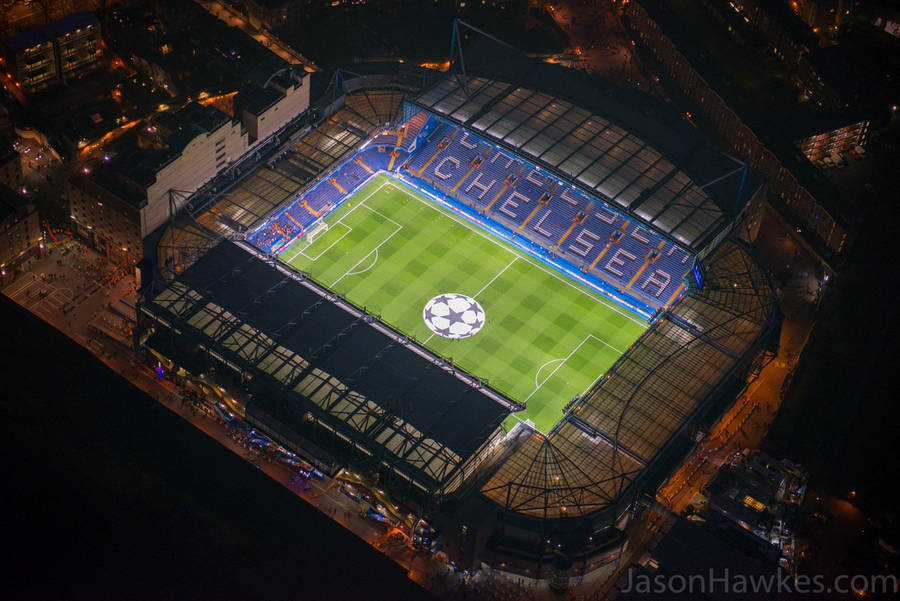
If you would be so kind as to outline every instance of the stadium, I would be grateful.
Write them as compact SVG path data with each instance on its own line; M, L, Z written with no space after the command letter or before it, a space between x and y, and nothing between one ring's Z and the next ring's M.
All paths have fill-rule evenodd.
M573 578L617 559L626 543L625 529L701 434L737 397L771 355L779 321L773 290L749 250L765 185L756 173L722 152L684 121L644 95L614 87L586 74L543 63L462 25L454 31L454 58L448 73L416 72L402 65L369 66L371 73L337 73L313 111L315 121L274 150L257 168L219 190L196 195L158 238L158 279L140 304L139 345L183 379L203 382L246 421L329 475L348 473L391 500L385 513L409 524L424 516L440 533L442 549L462 569L485 565L531 578Z

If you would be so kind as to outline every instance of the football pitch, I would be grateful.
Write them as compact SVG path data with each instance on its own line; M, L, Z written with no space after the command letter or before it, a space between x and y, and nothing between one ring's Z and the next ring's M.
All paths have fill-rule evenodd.
M547 434L563 415L561 410L573 397L586 391L646 329L649 324L591 290L466 221L395 179L381 174L361 188L325 219L329 227L310 243L302 237L280 253L279 259L354 303L469 373L488 380L492 387L527 407L506 420L507 429L517 420L530 421L537 430ZM484 327L470 338L450 339L434 333L423 320L423 309L430 299L445 293L459 293L473 298L484 308Z

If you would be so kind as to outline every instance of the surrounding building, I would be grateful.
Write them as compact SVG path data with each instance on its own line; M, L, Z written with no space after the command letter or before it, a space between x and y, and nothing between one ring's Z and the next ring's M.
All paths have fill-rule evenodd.
M46 28L53 39L59 63L59 68L62 80L67 81L77 78L101 65L102 56L100 24L96 17L90 12L84 11L69 16L49 24Z
M219 95L237 91L256 67L275 56L270 50L238 27L229 26L193 2L179 2L171 0L162 1L114 9L107 34L109 46L126 62L149 77L171 97L194 98Z
M809 160L817 164L825 159L843 161L840 155L851 152L862 153L870 132L870 122L864 119L853 123L846 124L845 120L830 123L826 121L810 124L805 133L802 137L795 139L794 143Z
M793 573L796 547L794 531L799 507L805 497L807 476L801 467L787 460L778 461L763 452L752 454L737 454L718 474L707 490L709 513L733 522L738 526L760 538L780 551L782 568Z
M895 9L892 11L884 11L884 13L879 12L877 15L873 16L869 24L874 29L896 39L900 39L900 10Z
M241 89L236 99L236 112L247 129L251 145L270 136L308 108L310 100L310 87L308 83L308 73L301 68L290 66L280 59L272 59L261 64L249 74L248 81Z
M71 219L77 232L101 244L112 257L120 251L133 258L141 245L135 243L157 228L178 211L190 194L243 155L248 147L246 131L241 123L214 107L191 103L176 113L165 113L126 133L106 150L111 160L98 167L90 179L94 186L76 178L67 188ZM110 202L109 194L119 199L107 208L104 202ZM136 227L139 238L133 235Z
M73 231L90 242L94 248L115 262L133 264L141 259L141 222L140 203L132 200L134 196L127 191L107 174L101 171L91 177L80 175L72 176L67 182L65 190Z
M816 33L824 37L834 37L845 23L852 21L858 2L854 0L790 0L790 6L809 26Z
M16 268L24 261L41 251L42 236L39 217L36 207L5 185L0 184L0 278L0 282L4 283L13 276Z
M636 601L652 597L664 599L718 599L734 595L738 587L734 584L742 579L761 582L767 578L772 579L777 575L778 553L776 549L726 520L713 518L701 524L680 517L663 525L663 530L650 544L650 550L642 556L637 565L624 572L615 587L620 593L614 597L621 601ZM775 590L754 590L751 597L756 600L779 599L784 597ZM669 592L666 583L674 592Z
M3 60L5 68L15 83L24 93L29 94L54 86L59 82L59 67L53 42L42 30L32 30L3 40Z
M772 41L772 52L788 65L797 65L803 56L818 45L819 40L806 23L798 16L781 0L736 0L728 5L750 24L758 28Z
M3 40L4 60L9 74L24 93L30 94L82 76L100 66L103 58L99 20L91 13L83 10L46 25Z
M260 64L234 98L231 115L218 108L215 103L193 102L175 113L165 112L133 128L102 149L108 160L83 175L72 179L66 191L74 231L91 242L112 259L135 263L141 258L141 240L162 225L180 209L192 193L305 112L309 105L309 81L307 72L274 58Z
M17 191L21 189L24 182L22 168L21 155L9 144L4 140L0 138L0 184Z
M271 29L288 23L303 13L303 2L280 0L246 0L238 5L253 27L264 29Z

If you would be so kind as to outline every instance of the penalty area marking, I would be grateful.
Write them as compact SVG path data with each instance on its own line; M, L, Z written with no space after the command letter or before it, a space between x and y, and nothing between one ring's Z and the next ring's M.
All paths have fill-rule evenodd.
M538 382L538 378L541 372L548 366L554 363L558 362L562 362L566 360L566 358L558 358L556 359L552 359L546 362L538 368L535 374L535 389L539 388L542 385Z
M555 374L589 339L593 339L622 355L624 351L612 346L600 338L592 334L588 334L566 357L549 361L540 367L535 377L536 385L540 371L550 363L559 361L559 363L535 388L533 392L521 402L526 404Z
M375 194L391 182L385 181L379 185L376 189L371 192L356 205L352 207L330 226L333 227L340 224L351 229L352 231L353 228L343 223L343 220L360 207L365 206L365 202ZM285 259L282 261L289 264L301 254L306 257L309 258L304 252L313 243L308 243L304 246L301 245L301 250L297 252L289 259ZM286 254L288 250L296 241L279 255L279 259ZM341 207L345 203L350 201L352 195L341 202ZM315 260L322 256L327 250L319 254ZM371 211L376 212L368 207L364 207ZM353 194L361 192L359 190Z
M353 265L347 271L331 284L330 289L334 290L336 285L346 277L362 273L372 268L377 261L378 253L378 249L387 243L399 232L403 229L402 225L377 211L366 206L365 208L379 215L389 222L397 226L392 233L391 233L368 253ZM355 271L359 265L374 253L375 255L375 262L365 269L359 271Z
M377 262L378 258L378 248L376 248L374 252L374 259L371 264L363 269L356 271L352 271L345 274L345 276L349 276L358 275L364 273L374 267ZM372 255L371 251L368 255Z
M287 263L301 255L313 262L317 261L320 258L351 232L353 231L353 228L341 222L337 222L330 228L333 229L339 226L343 229L343 233L323 250L314 256L308 255L305 251L315 244L315 240L302 247L299 252L294 255L291 259L286 259Z

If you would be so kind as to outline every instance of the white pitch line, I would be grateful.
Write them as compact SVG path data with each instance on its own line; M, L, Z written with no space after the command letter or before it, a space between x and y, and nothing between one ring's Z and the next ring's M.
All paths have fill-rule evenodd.
M531 394L522 401L525 405L529 399L540 390L540 389L565 363L569 359L591 338L596 338L591 334L589 334L564 358L562 360L550 373L546 378L544 378Z
M345 218L361 206L363 206L365 202L384 187L390 184L390 181L386 181L371 192L358 204L352 207L337 220L333 223L336 225L342 222L344 218ZM299 241L299 234L298 239L293 242L283 251L279 254L279 258L292 246ZM355 194L359 192L359 190L344 199L341 203L341 206L348 201ZM291 260L295 259L298 253L293 256ZM287 259L285 262L289 262Z
M538 377L543 369L549 365L556 362L565 361L567 358L558 358L556 359L552 359L546 362L537 369L535 376L535 388L537 389L542 385L538 383Z
M473 296L473 298L477 298L483 292L497 279L511 267L519 258L518 256L515 256L513 260L508 264L477 292Z
M535 389L527 398L522 401L526 404L528 400L541 389L545 383L575 354L589 339L593 339L610 348L620 354L624 354L624 351L611 345L602 339L592 334L588 334L561 362ZM555 359L554 361L559 361L559 359Z
M358 275L366 272L373 268L377 264L378 256L378 249L376 248L374 252L374 260L371 265L368 266L364 269L358 271L354 271L346 274L344 274L350 276L354 275ZM369 255L373 254L370 251Z
M336 222L331 229L338 226L342 226L345 230L342 235L335 240L327 247L314 257L309 256L305 252L305 250L311 247L314 242L312 242L302 249L300 250L298 254L303 256L313 262L315 262L325 254L351 232L353 231L353 228L341 222ZM296 253L294 256L289 262L298 256Z
M359 265L363 261L370 256L373 252L377 252L379 248L385 244L403 228L402 226L398 226L394 231L381 242L377 246L358 261L346 272L328 287L332 290L334 290L336 285L342 280L349 275L353 275L352 273Z
M646 323L632 317L605 299L589 291L577 286L571 281L549 270L524 253L522 253L491 237L468 221L438 207L424 201L416 195L412 194L408 191L401 188L391 182L387 182L390 186L403 192L423 204L463 225L483 238L516 256L523 256L530 264L581 293L586 295L629 320L646 328Z

